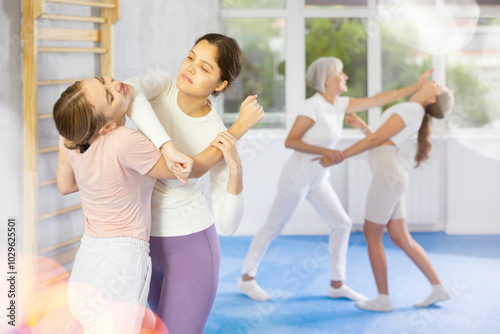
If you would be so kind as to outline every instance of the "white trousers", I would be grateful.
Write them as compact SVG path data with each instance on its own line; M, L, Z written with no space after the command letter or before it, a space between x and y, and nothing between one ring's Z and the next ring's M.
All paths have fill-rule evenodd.
M300 204L307 198L330 228L328 249L330 255L331 275L331 280L346 280L346 258L352 221L345 211L337 195L329 182L329 171L321 166L317 161L311 161L312 155L294 152L283 168L278 187L278 192L266 222L259 230L252 241L241 274L247 274L252 277L256 276L259 264L272 241L279 235L285 225L291 218Z
M143 240L127 237L105 238L95 238L84 235L74 263L68 287L68 306L74 318L81 323L85 334L126 334L139 333L145 312L151 276L151 261L149 255L149 243Z

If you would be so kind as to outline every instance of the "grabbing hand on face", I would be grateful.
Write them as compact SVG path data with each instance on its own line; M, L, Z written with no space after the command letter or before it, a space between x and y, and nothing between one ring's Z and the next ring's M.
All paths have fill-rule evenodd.
M263 118L264 112L263 107L257 103L257 94L249 96L242 102L238 119L236 122L240 122L248 129L252 127L259 122Z
M167 166L173 173L177 178L180 181L184 184L188 183L187 179L192 171L193 165L193 159L179 151L175 147L172 141L170 141L161 146L160 150L165 159Z
M434 69L428 69L430 70L426 70L419 78L415 84L416 89L418 90L424 83L424 82L428 81L430 77L434 71Z

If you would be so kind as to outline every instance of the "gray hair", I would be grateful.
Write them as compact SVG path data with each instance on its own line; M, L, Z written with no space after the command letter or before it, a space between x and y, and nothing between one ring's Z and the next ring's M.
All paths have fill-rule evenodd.
M343 64L341 60L335 57L321 57L314 61L309 67L306 74L306 78L308 85L315 89L317 91L324 93L325 91L325 81L327 77L339 69L342 70L343 68Z

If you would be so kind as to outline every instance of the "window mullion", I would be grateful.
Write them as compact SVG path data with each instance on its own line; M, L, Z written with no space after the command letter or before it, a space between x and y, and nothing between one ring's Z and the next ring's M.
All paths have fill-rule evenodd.
M376 0L369 0L368 3L369 14L367 21L367 86L368 96L376 95L382 91L382 59L381 36L381 28L380 23L376 20L377 12ZM373 108L368 110L368 125L372 128L378 127L381 115L381 107Z
M305 6L305 0L287 0L286 33L285 41L286 45L286 59L285 63L286 79L285 85L286 89L286 93L285 102L286 100L285 113L286 127L290 128L300 107L305 99L305 21L302 13Z

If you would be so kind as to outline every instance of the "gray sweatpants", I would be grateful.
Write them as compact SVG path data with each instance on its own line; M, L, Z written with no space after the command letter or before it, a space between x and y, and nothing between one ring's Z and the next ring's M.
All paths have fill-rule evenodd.
M151 271L151 261L149 255L149 243L143 240L127 237L103 238L96 238L84 235L74 263L68 288L68 302L70 310L75 319L82 324L85 334L120 333L139 333L144 315L150 283Z

